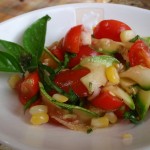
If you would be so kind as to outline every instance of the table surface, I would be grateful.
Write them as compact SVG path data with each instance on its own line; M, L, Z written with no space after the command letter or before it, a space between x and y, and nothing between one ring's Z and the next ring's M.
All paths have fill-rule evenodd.
M0 22L4 21L15 16L37 9L46 7L51 6L63 4L67 3L71 3L88 2L103 2L110 1L112 3L116 3L130 5L144 8L149 9L150 9L150 0L116 0L43 0L37 0L33 1L29 0L0 0ZM147 4L144 4L144 1L147 1Z
M50 6L65 4L69 3L73 3L90 2L97 2L97 3L109 1L111 3L123 4L128 5L135 6L143 8L148 9L150 10L150 0L115 0L43 0L45 1L41 0L32 1L30 0L0 0L0 22L4 21L8 19L24 13L34 10ZM4 145L0 144L0 150L12 150L12 149ZM145 3L146 2L148 3Z

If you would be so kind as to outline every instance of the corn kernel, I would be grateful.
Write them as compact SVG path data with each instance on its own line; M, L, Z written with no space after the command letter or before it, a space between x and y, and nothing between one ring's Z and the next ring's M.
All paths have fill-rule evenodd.
M68 99L66 96L59 94L54 94L52 97L56 100L60 102L64 102L63 103L69 100Z
M117 70L114 66L110 66L106 68L106 76L109 82L114 83L112 84L117 84L121 81L120 80Z
M29 109L29 113L32 115L40 113L47 113L48 111L48 107L45 105L38 105L34 106Z
M9 84L12 89L16 88L17 83L21 80L21 77L17 74L15 74L11 76L8 81Z
M134 32L131 30L125 30L120 33L120 38L122 42L127 42L134 38L136 36Z
M32 115L30 122L34 125L40 125L48 122L49 121L49 117L48 114L44 113L40 113Z
M131 145L133 141L133 135L129 133L126 133L122 135L122 139L124 144L127 145Z
M108 119L110 123L116 123L117 121L117 116L113 113L115 112L107 112L105 115Z
M132 134L128 133L126 133L122 135L122 138L125 139L133 138Z
M108 127L109 126L109 122L108 118L104 116L105 117L93 118L91 121L91 126L95 127L96 128L101 128Z

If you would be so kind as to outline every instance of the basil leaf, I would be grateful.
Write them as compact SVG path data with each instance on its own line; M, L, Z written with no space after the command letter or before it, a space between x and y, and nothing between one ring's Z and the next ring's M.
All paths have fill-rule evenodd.
M42 64L43 63L39 62L38 71L40 78L40 80L44 86L46 91L50 91L52 89L50 85L49 86L47 82L46 82L44 77L46 72L44 71L48 71L47 72L50 76L53 81L55 75L56 75L53 69L52 68Z
M87 134L91 134L90 133L94 131L92 130L94 129L91 128L87 129Z
M49 103L54 105L54 108L56 108L56 110L60 109L60 108L68 110L73 113L76 114L77 112L78 116L80 112L80 116L82 112L82 117L84 118L88 118L87 117L91 119L92 116L92 118L94 117L98 117L100 116L96 113L89 110L85 108L74 105L72 105L60 102L54 99L46 92L42 83L40 82L39 81L40 92L43 99Z
M61 71L63 69L67 68L68 66L68 64L71 58L73 58L77 55L75 54L74 54L66 52L64 57L64 61L59 63L59 66L55 69L55 73L57 73Z
M37 62L34 61L36 60L32 58L34 57L21 46L16 43L10 42L11 41L0 40L0 50L5 52L13 56L16 60L17 62L18 60L18 64L19 64L23 67L24 71L33 69L34 67L34 69L37 68Z
M23 74L23 71L20 65L16 59L11 55L5 52L1 51L0 52L0 71L7 72L22 72Z
M129 41L130 42L134 43L135 42L139 39L140 39L140 36L138 35L136 36Z
M59 64L61 63L59 59L53 54L52 53L49 49L48 51L48 48L45 48L44 51L51 57L53 57L51 58Z
M35 59L34 60L31 54L21 54L20 57L20 61L21 65L26 72L28 69L29 73L31 71L34 69L31 70L31 68L33 68L36 69L37 67L36 63L33 62Z
M31 107L31 105L39 99L39 93L37 94L27 101L25 105L24 106L24 112Z
M53 80L56 74L54 70L55 69L53 69L50 67L41 63L40 61L39 64L39 68L40 70L40 67L43 72L44 75L44 70L45 70L49 73L52 80Z
M51 78L50 77L50 75L49 77L45 71L44 78L44 79L48 86L52 88L50 89L53 89L59 93L69 98L69 102L68 100L69 104L71 104L75 105L79 104L79 100L80 100L78 96L74 93L74 91L70 88L69 92L66 92L57 85L56 85L54 81L53 82Z
M125 112L124 117L124 118L129 120L131 122L135 124L136 124L140 123L140 120L138 115L136 111L134 110L135 111L131 110L127 112Z
M73 105L77 105L81 103L79 103L80 101L79 102L80 99L79 98L71 88L70 89L68 93L67 92L67 97L69 97L69 103Z
M3 51L7 52L8 53L14 57L15 57L17 61L20 61L20 58L21 54L27 53L24 48L16 43L10 42L11 41L0 40L0 50Z
M39 19L35 22L28 28L27 29L24 33L23 38L23 44L24 48L34 56L36 56L37 60L38 62L38 60L41 56L42 53L44 49L45 39L46 34L47 22L50 18L48 15L45 16Z
M49 90L52 89L65 96L69 98L69 102L68 100L69 103L74 105L78 105L80 101L79 97L75 94L73 90L70 88L68 92L66 92L62 89L53 81L56 74L54 70L51 68L47 66L40 63L39 64L39 69L40 79L41 79L44 86L46 90L49 89Z
M51 89L53 89L59 93L65 96L67 96L66 92L57 85L53 82L55 81L52 81L52 80L49 75L48 75L46 71L44 73L44 80L47 84L50 88L51 86Z

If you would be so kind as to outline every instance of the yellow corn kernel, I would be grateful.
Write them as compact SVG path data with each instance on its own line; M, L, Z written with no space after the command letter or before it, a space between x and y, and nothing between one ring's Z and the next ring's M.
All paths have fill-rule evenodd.
M56 100L60 102L64 102L68 101L68 98L66 96L59 94L54 94L52 97Z
M129 133L126 133L122 135L122 139L124 144L127 145L128 145L132 144L133 140L133 135Z
M110 123L116 123L118 119L117 120L117 116L113 113L115 112L107 112L105 115L108 119Z
M34 106L29 109L29 113L32 115L40 113L47 113L48 111L48 107L45 105L38 105Z
M34 125L40 125L48 122L49 121L49 117L48 114L44 113L40 113L32 115L30 122Z
M133 135L129 133L126 133L122 135L122 138L125 139L133 138Z
M104 117L94 118L91 120L91 126L95 127L96 128L102 128L110 126L109 125L109 121L107 117L103 116Z
M110 66L106 68L106 76L109 82L114 83L112 84L117 84L121 81L120 80L117 70L114 66Z
M21 76L20 78L19 74L15 74L13 75L9 78L8 82L11 88L14 89L19 81L21 80Z

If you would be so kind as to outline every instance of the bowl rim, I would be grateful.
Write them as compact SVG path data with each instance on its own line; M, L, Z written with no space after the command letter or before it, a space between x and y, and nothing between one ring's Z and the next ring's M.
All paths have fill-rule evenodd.
M118 8L122 7L132 9L143 11L147 13L150 13L150 10L143 8L135 6L127 5L123 4L109 3L102 3L90 2L84 3L86 2L82 3L83 2L79 3L75 3L67 4L55 5L42 8L34 10L27 12L24 13L13 17L4 21L0 22L0 25L4 24L8 22L12 22L10 21L18 18L21 17L22 17L26 15L29 15L30 13L34 13L42 11L45 11L51 9L49 10L54 9L59 9L63 7L72 7L76 8L83 7L81 8L90 7L97 7L101 6L105 7L109 6L110 7L120 7Z

